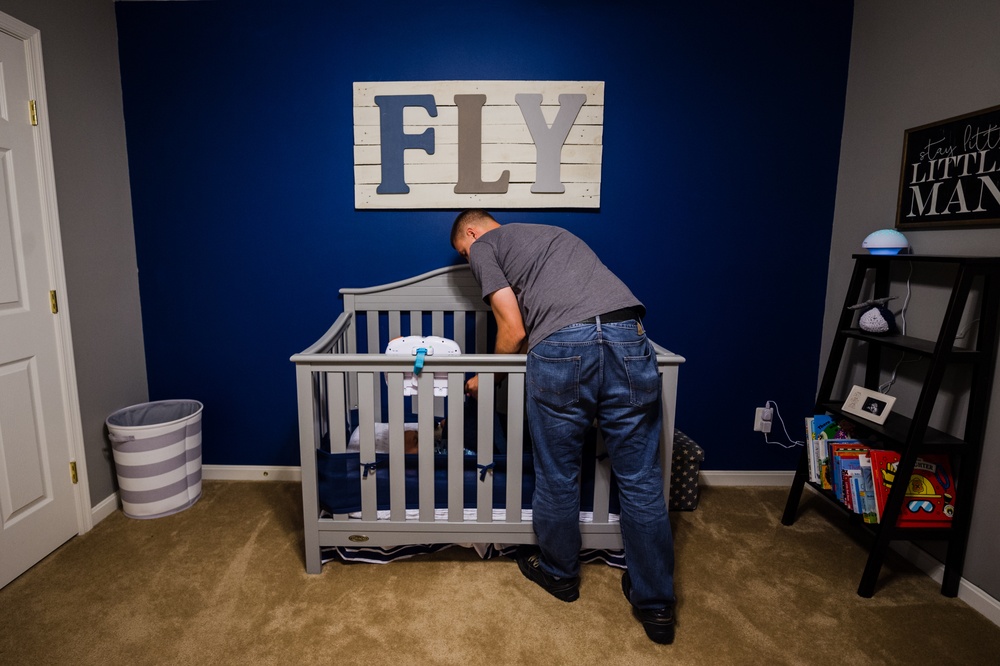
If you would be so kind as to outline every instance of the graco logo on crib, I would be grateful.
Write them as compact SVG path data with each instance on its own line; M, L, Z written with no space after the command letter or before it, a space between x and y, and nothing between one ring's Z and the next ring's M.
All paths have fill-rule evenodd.
M483 207L490 208L599 208L603 133L604 81L430 81L426 82L371 82L354 84L354 159L356 208L398 209Z

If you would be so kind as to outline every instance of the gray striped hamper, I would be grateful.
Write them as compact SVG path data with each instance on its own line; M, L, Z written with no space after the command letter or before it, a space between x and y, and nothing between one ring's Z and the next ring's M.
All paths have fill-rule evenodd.
M143 519L155 518L176 513L193 505L200 498L202 489L201 454L201 421L203 405L196 400L166 400L130 406L111 414L106 421L109 432L123 510L127 517Z

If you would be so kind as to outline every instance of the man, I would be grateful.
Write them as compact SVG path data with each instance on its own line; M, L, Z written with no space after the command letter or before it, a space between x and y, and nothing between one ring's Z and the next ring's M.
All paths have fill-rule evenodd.
M646 309L581 239L558 227L532 224L500 224L484 210L467 210L458 216L451 231L451 245L468 261L497 322L496 353L526 353L527 413L535 460L536 486L533 502L533 524L541 552L517 559L521 572L552 595L568 603L579 597L579 501L579 481L584 431L598 420L620 489L621 526L628 569L622 579L623 591L650 639L658 643L671 643L674 637L673 542L664 496L658 447L661 426L660 385L656 359L640 320ZM478 377L472 377L466 387L471 396L478 393Z

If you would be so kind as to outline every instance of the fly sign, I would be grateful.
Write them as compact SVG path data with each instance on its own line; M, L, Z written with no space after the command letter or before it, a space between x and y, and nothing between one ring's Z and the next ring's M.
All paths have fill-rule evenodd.
M603 130L604 82L570 81L439 81L435 82L371 82L354 84L354 141L355 207L359 209L512 208L599 208Z

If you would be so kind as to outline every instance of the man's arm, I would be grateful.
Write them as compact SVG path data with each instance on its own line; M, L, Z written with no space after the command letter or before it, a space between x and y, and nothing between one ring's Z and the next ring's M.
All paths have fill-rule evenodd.
M506 286L490 295L490 305L497 323L497 335L494 352L500 354L527 353L527 336L517 300L512 288ZM469 379L466 384L466 394L478 399L478 375Z
M498 326L497 336L494 353L501 354L526 353L527 338L522 317L517 300L512 288L506 286L490 295L490 304Z

